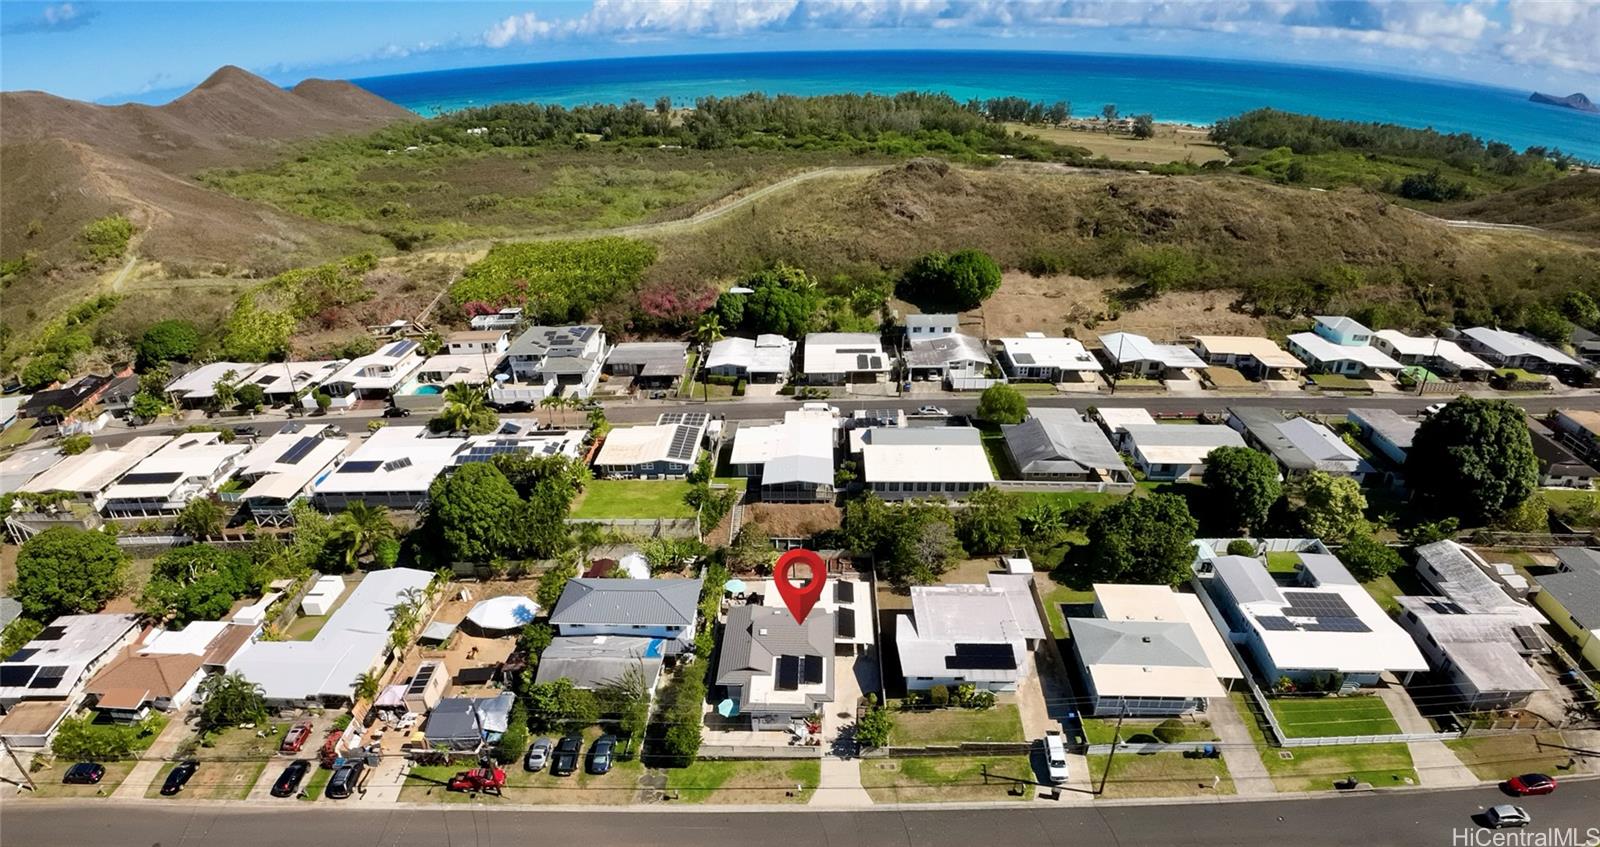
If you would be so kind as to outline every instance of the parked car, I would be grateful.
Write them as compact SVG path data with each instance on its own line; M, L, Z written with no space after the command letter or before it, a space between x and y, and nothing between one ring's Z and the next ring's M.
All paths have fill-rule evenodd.
M302 781L310 768L309 760L300 759L294 761L286 767L274 784L270 792L272 796L282 798L294 796L297 792Z
M582 743L582 737L574 734L562 737L554 748L550 761L550 774L554 776L567 776L575 773L578 767Z
M554 741L547 737L541 737L535 741L526 753L523 764L526 771L535 772L542 770L549 764Z
M325 795L331 799L344 799L349 797L355 790L364 767L361 761L349 761L337 766L325 790Z
M598 738L591 746L588 754L586 770L590 775L602 775L608 773L612 767L614 758L614 752L617 740L613 735L607 734Z
M1520 775L1507 780L1504 784L1505 789L1518 796L1545 795L1553 793L1557 787L1558 781L1548 775L1533 773Z
M232 430L235 436L252 440L259 438L261 431L257 426L241 425L232 427Z
M402 418L410 416L411 410L398 407L391 406L384 409L382 416L384 418Z
M1044 754L1049 781L1053 784L1060 785L1068 782L1068 770L1064 740L1061 732L1057 730L1050 730L1045 733L1043 746Z
M1426 417L1436 414L1444 408L1448 404L1441 402L1428 405L1420 412L1421 416Z
M916 414L920 416L926 416L949 417L949 411L941 407L930 405L924 405L917 409Z
M102 763L82 762L73 765L63 774L62 783L67 784L93 785L100 783L105 774L106 770Z
M1531 817L1525 809L1519 806L1506 804L1491 807L1484 814L1485 823L1491 828L1496 829L1511 827L1525 827L1531 824Z
M314 727L310 720L305 720L297 723L287 731L280 745L279 752L283 754L291 754L298 753L310 738Z
M195 760L186 760L175 766L168 774L159 793L164 796L171 796L179 793L195 774L200 763Z

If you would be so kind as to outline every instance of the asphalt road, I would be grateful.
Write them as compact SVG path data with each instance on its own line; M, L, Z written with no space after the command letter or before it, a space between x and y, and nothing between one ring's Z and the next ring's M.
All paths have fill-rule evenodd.
M1029 397L1031 407L1142 407L1156 414L1196 414L1203 411L1220 413L1229 406L1273 408L1311 413L1338 414L1352 408L1388 408L1407 415L1450 398L1401 396L1329 397L1307 394L1278 394L1222 397L1210 393L1191 397L1179 396L1102 395ZM706 411L730 420L781 420L784 412L798 408L801 402L788 398L769 401L612 401L604 404L609 421L618 424L652 423L664 411ZM831 398L826 401L847 413L857 409L903 409L910 413L923 405L935 405L956 415L973 414L979 400L973 395L934 394L876 398ZM266 437L287 423L282 417L264 415L256 419L235 418L185 421L178 424L153 424L130 430L119 423L95 437L96 443L119 445L136 436L169 433L197 423L256 426ZM1600 409L1600 393L1508 398L1536 415L1554 408ZM332 414L294 420L337 424L352 434L364 431L368 421L381 416L380 410ZM537 410L528 413L503 415L507 418L532 417L559 425L584 423L580 412ZM390 419L393 425L417 425L422 419Z
M741 847L778 840L786 847L928 847L932 845L1185 845L1392 845L1456 847L1494 843L1467 839L1493 834L1477 828L1472 815L1507 799L1492 788L1452 791L1403 791L1311 799L1200 804L1055 807L1044 801L1006 808L845 811L566 811L444 807L368 810L326 802L276 810L204 803L8 801L0 816L0 846L37 847L95 845L253 845L349 844L382 847L469 847L473 845L659 845L663 847ZM1570 781L1555 795L1521 801L1535 819L1525 841L1501 843L1600 844L1600 780ZM1558 829L1566 840L1532 841Z

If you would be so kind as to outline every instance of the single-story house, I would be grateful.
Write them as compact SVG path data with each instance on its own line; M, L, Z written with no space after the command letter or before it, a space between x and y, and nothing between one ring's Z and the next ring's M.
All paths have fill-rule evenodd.
M452 355L479 355L497 362L509 350L510 344L509 331L504 328L493 328L479 329L475 328L467 331L459 331L452 333L445 338L445 353Z
M1095 616L1066 618L1073 647L1091 702L1088 708L1091 714L1140 716L1185 714L1201 709L1208 698L1225 696L1228 685L1244 675L1196 595L1176 593L1169 586L1095 584Z
M913 379L928 380L944 380L954 378L980 378L985 376L991 364L991 359L982 342L968 335L954 333L934 336L912 336L905 357L905 363Z
M1420 422L1386 408L1352 408L1347 411L1347 421L1359 428L1362 439L1399 467L1404 465Z
M1132 424L1122 428L1124 447L1132 457L1136 468L1150 481L1186 481L1203 472L1205 460L1218 447L1246 447L1245 441L1239 433L1226 426L1202 425Z
M671 657L692 649L695 634L702 579L630 579L578 578L569 580L549 618L558 635L564 637L622 636L661 639L664 655Z
M118 374L88 374L64 386L39 390L28 396L17 406L16 417L23 419L30 419L41 425L53 425L82 408L95 404Z
M64 458L19 487L18 491L27 493L66 492L72 494L77 502L89 506L94 512L100 512L106 504L106 491L129 470L173 440L166 436L139 436L115 447L92 448L86 452Z
M1164 378L1174 371L1192 370L1199 371L1206 369L1206 363L1189 347L1173 344L1157 344L1144 335L1126 332L1111 332L1098 335L1104 355L1117 373L1129 373L1139 377Z
M687 342L626 342L616 344L606 358L603 366L605 372L617 376L633 377L635 385L644 388L669 388L683 375L688 353Z
M1555 573L1537 576L1538 591L1529 598L1552 623L1569 636L1584 659L1594 666L1600 666L1600 549L1563 547L1555 550L1560 569Z
M1462 345L1497 367L1514 368L1542 374L1560 374L1564 372L1589 372L1592 367L1547 344L1521 334L1481 326L1467 329L1462 332Z
M188 409L203 408L215 399L217 383L225 383L235 387L261 368L261 363L247 363L223 361L200 365L174 378L166 385L165 390L178 407Z
M1000 350L999 361L1008 378L1019 381L1069 382L1095 382L1103 366L1077 339L1048 337L1039 332L1026 332L1023 337L1000 338L996 342Z
M9 494L16 491L66 458L58 449L35 449L18 451L0 461L0 495Z
M469 322L470 327L474 330L501 330L509 332L514 330L520 325L523 315L523 309L519 307L507 307L492 313L472 316Z
M402 603L410 592L426 590L434 574L413 568L399 567L368 572L310 641L254 641L237 655L233 670L260 687L268 703L276 706L343 705L351 701L359 677L379 666L388 655L394 608Z
M341 511L351 502L358 500L399 510L414 510L426 502L433 479L459 465L490 459L494 455L511 452L543 456L577 457L584 433L578 430L533 430L506 421L497 433L467 437L434 435L425 427L386 426L373 433L333 471L312 481L312 502L322 511Z
M646 479L655 478L683 478L694 468L710 421L707 413L667 413L660 416L656 425L613 428L605 438L593 462L594 470L603 476Z
M0 662L0 736L10 746L29 749L48 747L58 725L83 702L86 683L138 636L138 616L129 614L66 615L53 620L33 639Z
M1595 486L1596 470L1568 449L1540 423L1530 421L1528 426L1530 438L1539 466L1541 487L1590 489Z
M253 384L262 388L268 405L283 405L293 402L298 395L309 395L342 368L345 362L341 360L313 360L309 361L291 361L263 364L250 373L239 385Z
M1336 343L1317 332L1300 332L1287 335L1288 351L1306 364L1310 372L1354 376L1397 373L1404 366L1379 349L1368 344Z
M1329 554L1301 552L1301 564L1294 586L1280 586L1258 558L1226 555L1210 559L1209 589L1231 631L1230 638L1255 660L1258 678L1271 685L1284 676L1301 685L1319 685L1337 676L1343 689L1375 685L1385 671L1406 680L1410 674L1428 670L1428 663L1408 636L1335 557Z
M535 405L547 397L562 394L584 398L592 394L601 372L603 362L609 352L606 336L600 324L564 326L534 326L527 329L512 342L505 359L505 381L497 379L490 392L490 401L500 405Z
M1235 368L1248 378L1259 380L1283 380L1298 381L1306 365L1267 338L1255 336L1230 336L1198 335L1193 338L1198 355L1210 365L1220 365Z
M705 367L707 373L714 376L740 378L756 383L783 383L791 370L796 343L778 334L761 334L754 339L735 337L722 338L712 344L706 358Z
M1552 429L1561 442L1588 463L1600 462L1600 411L1576 409L1556 409L1551 423Z
M848 333L824 332L808 334L805 338L802 371L807 381L814 384L843 384L847 382L879 382L889 373L893 360L884 350L878 335L870 333Z
M1110 407L1100 406L1095 409L1094 415L1116 448L1123 451L1128 451L1127 428L1131 426L1155 426L1159 422L1143 408L1127 407Z
M570 680L576 688L588 690L602 689L621 680L631 671L638 671L647 691L653 691L662 671L666 640L661 638L620 635L593 635L589 636L555 637L540 655L535 682L542 683L564 678Z
M1241 434L1247 445L1271 454L1286 477L1300 475L1315 470L1362 479L1371 469L1370 465L1336 434L1323 425L1304 417L1286 418L1277 410L1258 407L1229 407L1227 425Z
M224 443L219 432L195 432L180 434L133 466L105 491L104 512L112 516L137 516L175 514L195 498L209 496L233 476L250 447L243 443Z
M90 680L85 687L94 709L115 722L132 723L143 719L151 709L166 712L186 705L207 673L225 673L233 666L236 656L252 642L259 632L257 626L222 622L193 622L178 630L149 630L140 643L128 648Z
M237 477L248 485L241 497L256 522L266 524L281 522L288 517L293 504L310 496L313 485L337 467L351 442L347 439L330 437L329 424L291 424L285 426L246 455L237 470Z
M1132 473L1100 427L1084 418L1078 410L1067 408L1039 408L1031 411L1028 419L1019 424L1002 427L1006 449L1022 479L1098 482L1133 482Z
M1485 378L1495 370L1490 364L1462 348L1456 341L1430 336L1409 336L1397 330L1386 329L1374 332L1372 342L1374 346L1405 366L1421 366L1445 376L1478 379Z
M835 495L835 455L839 431L831 420L800 419L767 426L740 426L735 433L729 460L735 474L758 481L761 500L769 502L832 502Z
M1020 681L1030 673L1031 655L1047 638L1030 575L990 573L986 585L966 584L919 586L911 587L912 615L898 615L895 625L896 648L907 691L924 691L938 684L952 688L966 683L990 691L1015 691Z
M735 704L734 717L748 718L752 730L782 730L827 708L835 694L834 656L837 627L831 613L815 607L800 624L786 607L748 604L730 608L722 632L715 681Z
M870 490L886 499L908 499L920 497L957 497L992 486L995 479L977 429L969 427L932 427L900 428L878 427L865 430L862 434L861 479Z
M422 731L430 749L444 748L455 752L472 753L499 739L509 726L509 718L515 702L515 693L506 691L491 697L449 697L439 700L422 724Z
M913 314L905 316L905 331L909 341L953 335L959 332L959 316L955 314Z

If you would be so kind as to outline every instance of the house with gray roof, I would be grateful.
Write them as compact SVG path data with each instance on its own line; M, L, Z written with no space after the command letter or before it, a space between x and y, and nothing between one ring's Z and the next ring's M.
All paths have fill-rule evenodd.
M1104 482L1133 482L1132 474L1099 425L1089 421L1074 408L1041 408L1030 411L1030 417L1022 423L1002 427L1006 448L1023 479Z
M421 728L430 749L445 748L453 752L470 753L480 750L484 745L498 740L508 727L510 714L514 705L515 694L507 691L492 697L457 697L441 699L429 713Z
M1560 565L1558 572L1535 577L1540 589L1529 598L1552 622L1570 637L1584 659L1592 665L1600 666L1600 550L1589 548L1558 548L1555 552Z
M1206 459L1212 451L1220 447L1246 447L1243 436L1229 427L1214 425L1177 425L1152 423L1126 425L1120 428L1121 437L1137 468L1151 481L1185 481L1203 472Z
M577 578L569 581L551 613L550 623L562 637L622 636L662 639L662 653L673 657L692 647L702 583L701 579L633 579Z
M1226 692L1211 666L1190 624L1182 621L1114 621L1095 618L1068 618L1071 641L1092 701L1091 712L1097 715L1122 714L1131 716L1176 715L1196 711L1207 698L1225 696Z
M587 398L592 393L610 349L603 328L597 324L554 327L536 325L526 330L513 341L506 353L502 372L496 375L495 384L490 393L491 402L502 405L535 404L558 393Z
M564 678L570 680L575 688L588 690L602 689L624 678L629 671L637 670L647 691L653 691L659 679L663 665L666 640L661 638L607 635L555 637L540 655L535 682L542 683Z
M1352 408L1347 411L1347 420L1359 429L1361 438L1396 465L1404 466L1419 425L1418 421L1403 416L1391 409L1383 408Z
M798 623L786 607L750 604L731 608L723 629L715 682L736 705L735 717L747 717L753 730L780 730L827 707L834 699L835 686L834 665L836 624L832 610L815 607L802 623Z
M670 387L683 375L689 347L686 342L624 342L614 346L604 362L604 372L617 376L631 377L637 387L660 388Z
M712 344L703 364L707 373L716 376L743 378L755 383L783 383L791 371L796 344L784 336L776 334L760 334L755 339L736 337L723 338Z
M1247 445L1272 455L1286 477L1301 475L1315 470L1362 479L1373 468L1326 426L1304 417L1286 419L1278 410L1256 407L1229 407L1227 425L1241 434Z
M991 357L981 341L965 334L912 335L904 359L913 380L943 380L953 378L977 378L985 376L992 363Z

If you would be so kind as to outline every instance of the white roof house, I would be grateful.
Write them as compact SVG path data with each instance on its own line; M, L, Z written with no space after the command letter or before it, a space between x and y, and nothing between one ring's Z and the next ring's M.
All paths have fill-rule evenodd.
M1300 584L1281 587L1258 558L1225 555L1211 559L1218 604L1232 627L1253 654L1265 679L1287 676L1304 681L1318 674L1343 673L1346 685L1374 684L1384 671L1403 674L1428 670L1428 663L1408 636L1333 555L1301 552Z
M1151 480L1184 480L1202 470L1206 457L1218 447L1246 447L1244 440L1239 433L1226 426L1198 425L1131 424L1122 427L1123 448L1131 454L1137 467Z
M1189 627L1200 646L1210 672L1218 679L1241 679L1243 673L1209 615L1196 595L1176 591L1165 585L1097 584L1093 584L1095 613L1098 617L1110 621L1138 621L1180 623Z
M401 603L409 589L424 590L434 575L417 569L403 567L369 572L310 641L256 641L244 649L235 660L235 671L262 688L265 698L274 703L344 703L351 699L359 676L375 667L388 650L393 608Z
M978 339L963 334L954 333L937 336L912 336L905 357L906 365L918 376L930 373L946 376L965 376L982 377L992 362L986 347Z
M747 375L753 378L765 377L781 379L789 373L796 343L778 334L761 334L754 339L735 337L724 338L712 344L705 363L706 369L713 373L728 375Z
M111 659L124 646L132 642L137 632L139 616L128 614L89 614L62 616L54 619L32 640L0 663L0 705L8 709L25 700L57 700L71 697L93 673Z
M301 427L287 426L254 448L239 466L238 476L250 484L241 497L250 507L254 517L283 514L294 501L309 494L312 484L327 474L351 444L350 439L329 437L327 424L314 424Z
M1368 345L1341 344L1332 342L1320 335L1310 332L1300 332L1288 335L1287 340L1290 352L1304 361L1311 370L1343 374L1356 374L1367 370L1378 371L1399 371L1403 365L1378 348Z
M1199 355L1211 365L1244 366L1248 369L1297 372L1304 369L1305 365L1268 338L1255 336L1233 336L1195 335L1194 339Z
M215 384L220 381L229 380L236 385L255 373L261 367L261 363L246 363L222 361L202 365L170 381L164 390L185 405L193 405L207 401L215 396Z
M499 356L507 351L510 345L509 333L507 329L475 329L455 332L444 338L446 353L454 355L485 355L497 360Z
M66 458L59 450L53 449L19 451L0 462L0 494L7 494L18 490L33 479L51 468Z
M1095 411L1095 416L1110 437L1113 444L1119 449L1127 449L1126 430L1132 426L1154 426L1158 423L1145 408L1127 407L1108 407L1100 406Z
M862 439L862 478L870 489L888 499L901 499L955 493L967 493L991 486L995 479L977 429L966 427L889 428L878 427L864 431Z
M808 334L804 340L803 371L809 377L816 380L841 381L849 375L874 375L888 373L892 359L884 352L879 335L868 333L848 333L825 332Z
M1155 367L1163 369L1204 369L1207 365L1190 347L1173 344L1157 344L1144 335L1125 332L1109 332L1098 336L1107 357L1116 366L1133 366L1142 371Z
M1078 340L1070 338L1053 338L1037 332L1028 332L1022 337L1000 338L1001 360L1007 374L1016 379L1040 379L1057 381L1069 374L1082 374L1103 371L1102 365Z
M655 425L613 428L607 436L593 462L596 470L606 475L643 478L684 476L696 464L710 419L706 413L668 413L661 415Z
M280 401L298 393L307 392L322 384L346 363L342 360L313 360L266 363L259 366L238 384L254 384L260 386L269 399Z
M105 491L130 469L172 440L164 436L139 436L115 448L95 449L73 456L67 457L18 488L20 492L41 493L55 491L71 492L82 502L91 504L97 512L105 505Z
M419 370L423 363L419 342L406 339L390 342L373 353L350 360L324 382L324 388L335 400L335 406L343 407L360 398L384 398Z
M114 515L157 514L179 511L191 500L214 492L236 472L242 457L251 448L241 443L224 443L219 432L195 432L180 434L133 466L106 490L104 510Z
M1431 336L1410 336L1393 329L1383 329L1374 333L1372 344L1404 364L1437 364L1449 372L1482 372L1494 370L1492 366L1477 356L1465 350L1455 341Z
M895 626L895 643L908 690L925 690L935 685L972 684L981 689L1000 691L1015 690L1020 679L1028 673L1029 654L1047 635L1035 606L1030 575L988 574L988 585L964 584L911 587L912 616L898 615Z
M1584 367L1582 363L1561 351L1527 336L1493 328L1480 326L1467 329L1462 333L1468 347L1498 366L1527 368Z
M825 498L831 500L834 492L835 464L834 456L838 431L834 420L800 417L783 423L766 426L740 426L735 433L729 461L736 474L759 480L764 500L812 501Z
M428 357L415 372L415 381L428 384L447 385L462 383L470 385L486 385L504 354L468 353L448 353Z
M349 503L357 500L398 509L414 509L424 502L434 479L449 468L476 461L484 461L499 453L519 453L576 456L583 436L579 431L536 431L503 427L499 433L462 438L458 436L432 437L426 427L390 427L374 432L332 472L321 476L313 483L312 494L318 507L326 511L340 511Z

